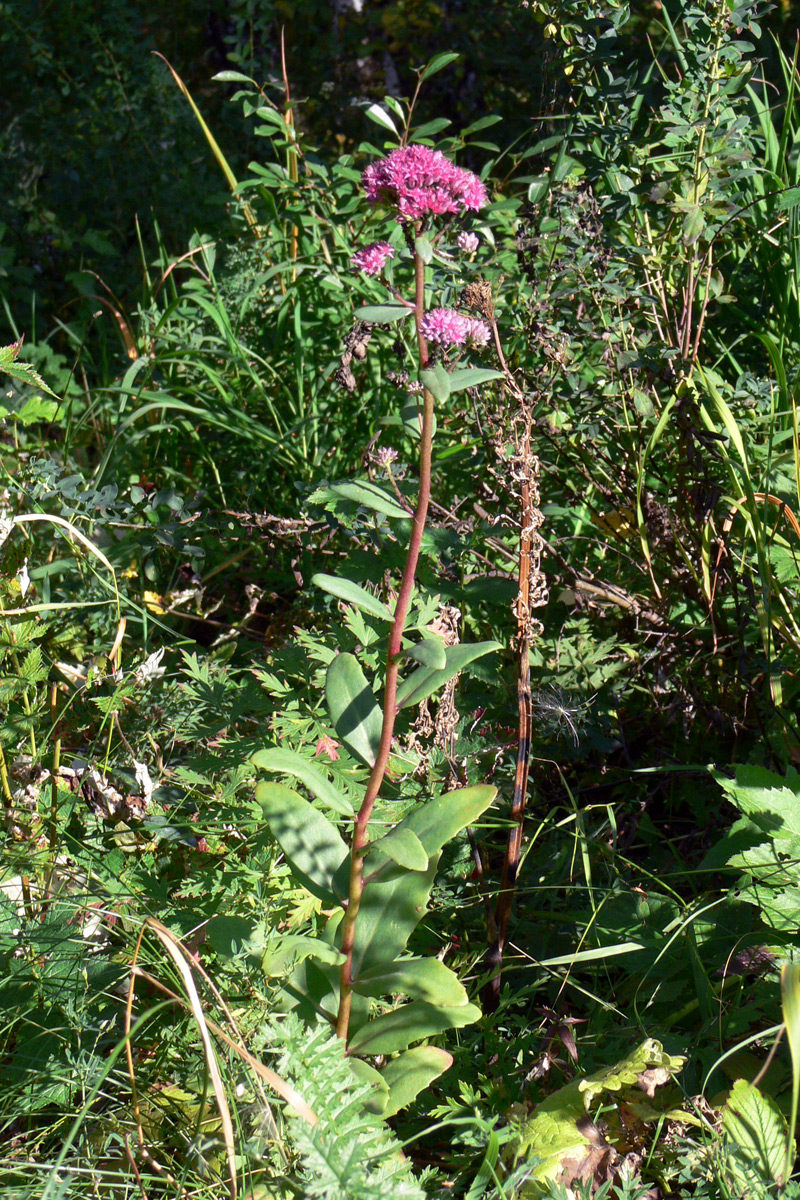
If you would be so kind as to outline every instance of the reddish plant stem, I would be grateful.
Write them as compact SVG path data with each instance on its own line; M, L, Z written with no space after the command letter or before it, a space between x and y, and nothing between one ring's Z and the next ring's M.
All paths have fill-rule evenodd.
M397 710L396 699L403 632L412 594L430 499L434 404L434 396L425 388L423 394L423 419L420 439L419 488L406 560L388 642L381 739L362 804L355 820L351 850L349 895L342 926L341 950L345 957L340 973L340 997L336 1029L337 1035L347 1042L352 1001L352 972L356 925L365 883L363 876L364 852L368 842L368 824L388 766ZM428 348L420 328L424 310L425 264L417 253L415 259L415 317L419 362L424 369L428 362Z

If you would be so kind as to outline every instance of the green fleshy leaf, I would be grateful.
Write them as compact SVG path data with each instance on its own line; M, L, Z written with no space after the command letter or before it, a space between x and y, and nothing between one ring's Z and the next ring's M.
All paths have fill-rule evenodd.
M426 1088L452 1065L454 1059L446 1050L432 1046L420 1046L404 1052L389 1061L383 1071L383 1081L388 1087L388 1097L381 1114L388 1118L409 1106L419 1093Z
M480 1019L482 1010L470 1003L449 1008L432 1005L421 1001L413 1001L367 1022L348 1043L348 1053L362 1055L393 1054L406 1049L412 1043L431 1037L448 1029L462 1027Z
M324 775L316 766L293 751L280 747L269 747L257 752L249 760L259 769L291 775L299 779L315 797L334 811L344 816L352 816L354 810L349 798L341 793Z
M463 368L452 371L449 376L451 394L469 387L476 387L496 379L504 379L503 372L490 369L478 368Z
M367 855L378 852L408 870L425 871L428 865L428 857L418 837L410 829L399 827L367 846Z
M389 622L393 622L393 615L386 605L361 586L348 580L322 573L318 573L312 576L311 582L330 594L372 615Z
M274 946L268 946L264 952L261 965L264 973L269 979L288 974L302 961L311 958L330 966L339 967L345 958L341 952L320 939L307 935L292 935L283 933L277 940Z
M398 708L419 704L472 662L486 654L502 648L501 643L493 641L471 644L462 644L446 648L446 666L440 670L422 665L398 687L397 702Z
M282 784L265 781L256 785L255 796L273 835L280 846L295 877L310 893L331 907L347 898L347 890L339 887L334 878L349 855L348 849L335 826L310 803Z
M444 641L439 638L427 638L404 652L407 656L427 667L436 670L445 669L447 664L446 647Z
M369 305L361 307L354 314L357 320L382 325L391 324L414 315L414 308L399 304L387 304L385 305Z
M331 484L328 489L319 489L323 491L327 490L338 496L355 502L369 509L391 517L401 517L409 520L410 513L401 506L395 498L386 491L370 481L342 481Z
M444 404L450 395L450 377L441 362L436 364L433 369L427 369L419 371L419 379L439 403Z
M381 964L362 973L354 982L354 990L362 995L376 997L404 994L413 999L444 1007L455 1007L469 1002L466 990L452 970L436 958L402 958L392 963Z
M340 653L331 663L326 674L326 698L332 722L339 737L356 757L370 767L374 765L380 742L383 721L382 712L357 659L350 653Z

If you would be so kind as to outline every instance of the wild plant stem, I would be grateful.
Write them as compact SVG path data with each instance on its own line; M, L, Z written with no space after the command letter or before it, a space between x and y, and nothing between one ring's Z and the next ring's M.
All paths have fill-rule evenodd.
M356 924L364 889L363 866L368 837L368 824L388 766L397 710L396 699L403 632L412 594L430 499L434 406L434 396L425 388L423 394L423 419L420 439L419 488L407 556L388 641L381 739L363 801L355 821L351 850L349 894L343 922L341 950L346 957L340 972L340 997L336 1029L337 1035L346 1042L348 1037L353 987L352 971ZM423 369L428 363L427 343L420 330L424 309L425 265L418 253L415 257L415 316L419 361Z

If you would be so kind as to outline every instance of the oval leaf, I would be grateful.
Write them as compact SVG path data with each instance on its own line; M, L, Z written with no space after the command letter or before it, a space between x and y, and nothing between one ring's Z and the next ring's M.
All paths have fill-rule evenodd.
M472 662L486 654L501 648L501 643L493 641L460 645L445 648L446 665L442 670L421 666L399 686L396 703L398 708L418 704L429 696Z
M356 311L355 317L359 320L374 324L390 324L413 315L414 309L402 304L389 304L385 305L366 305Z
M423 69L419 79L425 80L446 67L459 58L459 54L455 52L444 52L434 56Z
M433 248L430 241L427 237L422 236L415 238L415 252L426 265L432 261L433 255Z
M396 136L399 136L393 121L380 105L376 103L370 106L366 111L367 117L377 124L387 129Z
M421 1091L430 1086L432 1082L452 1066L453 1058L448 1052L438 1047L430 1046L420 1046L404 1052L389 1061L383 1071L382 1080L388 1088L388 1096L381 1113L386 1119L407 1107Z
M433 369L420 370L419 379L438 402L443 403L448 399L450 392L450 377L441 363L437 363Z
M338 735L352 753L361 761L372 767L379 747L382 727L382 712L359 664L354 655L342 652L331 663L326 674L326 698L331 718Z
M271 747L257 752L250 760L254 766L264 770L291 775L299 779L315 797L339 814L349 817L353 815L353 807L348 797L342 794L325 776L317 767L293 751L279 747Z
M414 999L446 1007L453 1007L468 1004L468 996L466 990L452 970L435 958L409 958L379 965L364 972L354 982L354 988L359 994L378 998L402 993Z
M445 642L437 638L424 639L424 640L405 652L407 656L419 662L427 667L439 670L446 668L447 662Z
M410 515L389 493L369 481L343 481L330 484L328 491L362 505L367 508L391 517L402 517L408 519Z
M347 897L334 885L334 877L349 853L347 847L334 825L309 802L284 785L265 780L256 786L255 798L261 804L264 816L295 877L310 893L331 907Z
M367 613L392 623L394 618L388 607L361 586L348 580L319 572L312 577L311 582L325 591Z
M358 1030L348 1045L348 1053L364 1055L392 1054L406 1049L411 1043L423 1040L451 1028L459 1028L480 1019L481 1011L476 1005L469 1004L446 1008L428 1004L422 1001L413 1001L368 1022Z
M385 836L376 840L367 847L367 855L372 851L377 851L408 870L425 871L428 865L428 857L417 835L411 829L398 827Z
M450 373L449 378L450 392L456 392L469 387L479 386L492 380L504 378L503 373L492 369L476 368L460 368Z

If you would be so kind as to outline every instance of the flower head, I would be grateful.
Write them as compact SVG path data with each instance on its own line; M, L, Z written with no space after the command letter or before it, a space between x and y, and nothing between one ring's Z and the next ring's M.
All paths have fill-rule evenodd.
M397 208L399 219L417 220L429 214L458 213L467 209L477 211L487 203L487 193L483 182L471 172L453 164L442 153L420 145L412 145L394 150L385 158L369 165L362 174L362 182L370 202L384 204Z
M472 254L476 252L480 243L480 239L478 235L472 232L462 231L457 238L457 246L465 253Z
M491 336L491 329L487 323L477 318L465 318L468 327L467 331L466 340L467 344L471 347L477 349L486 347L489 343Z
M426 339L444 346L451 345L464 344L467 339L469 320L454 310L450 309L438 308L425 313L420 324L420 331Z
M394 257L395 250L386 242L379 242L371 244L356 252L350 260L353 268L366 275L370 276L379 275L387 260Z

